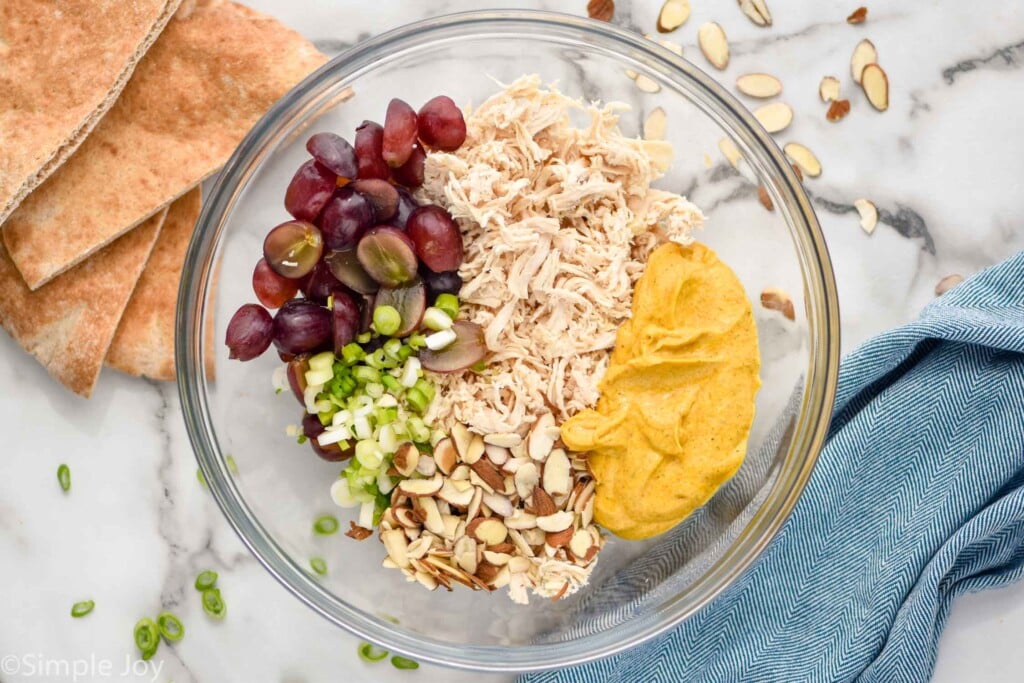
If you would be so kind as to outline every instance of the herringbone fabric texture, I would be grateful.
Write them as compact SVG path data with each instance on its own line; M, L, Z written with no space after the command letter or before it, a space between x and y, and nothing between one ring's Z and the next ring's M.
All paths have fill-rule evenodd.
M953 599L961 593L1002 585L1020 578L1024 565L1024 252L979 274L929 305L918 320L870 340L843 361L831 433L807 488L788 522L751 569L709 606L670 633L630 651L583 667L524 676L523 683L604 682L642 683L691 681L732 682L866 681L888 683L927 681L933 670L937 641Z

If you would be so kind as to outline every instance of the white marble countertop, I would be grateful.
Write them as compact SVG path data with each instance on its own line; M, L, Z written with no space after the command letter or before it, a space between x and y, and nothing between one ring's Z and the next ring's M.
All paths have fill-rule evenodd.
M4 436L0 452L0 681L75 681L61 666L90 667L76 680L324 682L329 681L497 681L509 679L424 668L417 673L399 672L384 664L369 668L355 656L356 640L313 614L276 584L235 537L196 478L196 465L186 437L175 387L137 381L107 370L90 402L63 391L5 335L0 335L0 419ZM757 29L740 14L732 0L695 0L692 19L673 36L699 66L707 66L694 45L697 28L703 21L718 20L729 33L734 58L727 71L713 73L730 87L739 73L763 69L781 77L797 116L790 135L816 149L825 169L821 178L809 182L837 271L845 350L873 334L911 318L931 297L935 282L949 273L971 273L1024 248L1024 163L1018 108L1023 102L1024 4L1005 2L874 2L867 25L849 27L843 19L858 3L769 1L776 18L772 30ZM1024 627L1024 585L959 599L940 643L935 681L1018 681L1024 654L1017 641ZM333 53L365 37L412 20L462 9L516 5L583 13L587 0L452 0L448 1L248 0L250 5L279 17ZM860 101L845 122L827 124L817 94L818 79L831 72L841 77L849 94L848 59L854 45L862 36L873 39L892 83L890 111L878 115ZM173 609L187 622L188 636L146 666L124 676L134 620L162 607ZM207 567L217 569L231 615L223 624L205 619L190 593L195 572ZM661 0L618 0L617 24L651 32ZM860 229L850 204L858 197L871 197L884 212L883 222L870 238ZM73 495L63 496L53 477L60 462L70 463L74 479ZM86 597L96 600L97 610L84 621L68 618L69 605Z

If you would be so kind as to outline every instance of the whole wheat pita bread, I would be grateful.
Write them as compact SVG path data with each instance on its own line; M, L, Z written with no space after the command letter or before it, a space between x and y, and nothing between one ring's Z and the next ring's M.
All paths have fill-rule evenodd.
M119 321L154 244L167 211L163 210L137 228L101 250L92 257L36 291L30 291L4 250L0 245L0 323L23 348L36 357L54 378L76 393L88 397L94 387Z
M124 312L107 355L106 364L128 374L160 380L173 380L175 376L174 343L177 296L185 254L201 209L201 191L198 187L184 195L169 206L167 216L153 250Z
M303 37L269 17L231 2L200 1L188 18L174 18L142 61L120 98L76 153L14 212L3 227L3 237L11 258L33 290L123 233L218 170L255 122L278 98L326 59Z
M172 16L180 0L60 0L3 0L0 4L0 150L0 224L41 183L71 155L116 100L137 64Z

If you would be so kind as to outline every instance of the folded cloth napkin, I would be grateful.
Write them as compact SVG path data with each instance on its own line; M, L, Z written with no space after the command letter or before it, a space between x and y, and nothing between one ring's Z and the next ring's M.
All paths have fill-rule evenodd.
M925 308L919 320L872 339L843 361L831 432L808 485L792 515L756 563L717 599L673 631L630 651L581 667L524 676L529 683L578 681L638 683L696 681L760 683L774 681L928 681L934 665L937 642L953 599L959 594L1007 584L1024 574L1024 252L962 283Z

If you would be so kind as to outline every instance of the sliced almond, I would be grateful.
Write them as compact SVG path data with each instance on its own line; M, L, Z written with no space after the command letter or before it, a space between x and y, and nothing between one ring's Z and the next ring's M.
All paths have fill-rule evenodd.
M513 514L514 509L512 504L507 497L497 494L484 493L481 501L497 515L503 518L509 517Z
M861 86L868 100L875 109L881 112L886 111L889 105L889 84L886 72L876 63L870 63L864 67L861 77Z
M795 309L791 297L784 290L777 288L768 288L763 290L760 296L761 304L764 308L780 312L783 316L792 321L795 321Z
M852 25L864 23L867 19L868 9L862 5L852 12L846 19L847 23Z
M485 444L485 454L490 461L497 466L501 466L509 459L510 455L509 449L504 447L498 446L491 444Z
M441 488L443 483L441 475L436 475L429 479L407 479L399 482L398 487L405 494L413 497L430 496L435 495Z
M614 16L615 8L614 0L589 0L587 7L588 17L602 21L610 22Z
M569 493L572 485L571 467L568 457L563 449L553 449L544 465L543 478L543 489L553 495L560 495Z
M409 558L407 552L408 545L406 541L405 532L402 530L389 530L381 532L380 536L389 558L399 567L404 569L409 566Z
M720 70L724 70L729 64L729 47L725 32L719 24L714 22L702 24L698 32L698 41L700 49L711 65Z
M504 522L507 528L511 529L522 530L536 527L536 515L520 510L515 510L512 515L506 518Z
M572 512L566 511L562 511L547 515L538 515L537 520L537 527L546 532L559 532L572 526L575 516Z
M656 26L658 32L663 33L668 33L674 31L686 22L689 17L691 12L691 8L689 0L666 0L659 13Z
M577 496L573 506L573 510L578 513L582 513L588 502L592 500L595 490L597 484L593 481L589 481L584 486L581 492Z
M471 466L481 459L485 451L485 444L481 435L473 434L464 453L460 453L461 458L464 463Z
M477 553L477 545L475 541L468 536L463 536L456 541L453 548L454 552L454 558L459 567L472 574L476 573L478 564Z
M347 536L355 540L364 540L373 534L372 530L354 523L350 521L350 529L344 534Z
M832 76L824 76L819 85L819 96L823 102L830 102L839 98L840 90L840 81L836 78Z
M450 475L458 464L458 456L451 438L444 438L434 446L433 457L439 470L445 475Z
M583 558L587 553L593 544L593 540L589 532L583 529L574 532L569 543L569 548L573 555L578 558Z
M481 488L475 487L473 497L467 508L466 515L467 523L471 523L478 515L482 501L482 496L484 492Z
M438 585L437 579L427 572L420 571L416 571L414 575L416 581L429 590L435 590Z
M657 39L658 44L680 57L683 55L683 47L680 43L667 39Z
M736 85L737 89L742 93L748 96L758 98L770 98L779 95L782 91L782 84L779 79L769 74L763 73L750 73L741 75L737 78Z
M419 497L417 502L425 513L424 528L434 534L443 535L445 531L444 523L437 503L433 498L427 497Z
M729 138L723 138L719 141L718 146L722 154L734 168L738 168L739 164L742 159L741 153L733 141Z
M784 152L794 163L798 165L803 174L812 177L817 177L821 174L822 170L820 162L810 149L803 145L798 143L789 143L784 146Z
M426 454L421 454L417 463L416 472L421 475L428 478L433 477L437 470L437 466L433 456Z
M419 559L425 556L430 549L434 539L432 536L423 536L408 544L407 551L407 556L411 559Z
M559 437L559 431L556 426L554 417L548 412L539 417L531 429L527 439L528 454L533 460L541 461L548 457L556 441Z
M651 78L642 74L638 74L634 79L635 84L641 91L649 93L658 93L661 89L661 85Z
M533 512L538 516L545 516L555 513L558 509L549 494L540 487L536 487L531 495Z
M395 519L399 525L408 529L418 529L421 525L420 520L416 517L411 509L407 508L390 508Z
M547 533L545 538L545 542L549 547L558 548L566 547L570 542L574 534L574 531L571 525L559 532Z
M507 529L500 519L492 517L485 518L481 517L474 520L467 525L466 530L467 535L487 545L496 545L503 542L507 537Z
M952 274L941 279L936 285L934 291L936 296L941 296L964 280L964 276L957 274Z
M471 469L490 487L496 492L504 490L504 477L490 461L485 459L481 459L471 465Z
M507 565L513 556L507 553L497 552L489 550L483 550L483 556L486 561L497 566L502 566Z
M460 464L453 470L448 477L454 481L468 480L471 469L466 464Z
M741 10L755 25L763 27L772 25L772 18L770 13L764 0L737 0Z
M631 80L636 80L639 74L635 70L629 69L625 69L624 74Z
M484 561L479 563L475 575L485 583L492 584L497 580L499 574L503 568Z
M466 426L460 423L457 423L452 426L450 437L460 458L464 458L469 448L473 435Z
M759 185L757 192L759 202L769 211L774 211L774 204L770 196L765 187Z
M444 538L450 541L464 535L459 533L461 527L464 523L460 518L454 515L442 515L445 529L442 535Z
M510 449L519 445L523 439L519 434L513 433L494 433L483 437L485 444L496 446L503 448Z
M532 565L532 563L528 557L513 557L509 563L509 569L513 574L522 573L528 573Z
M647 140L660 140L664 139L667 127L667 117L664 109L660 107L656 107L649 114L645 120L643 126L643 137Z
M864 199L858 199L854 201L854 205L860 216L860 225L865 232L869 234L873 233L877 225L878 219L878 213L877 208L870 200Z
M446 479L436 496L451 505L462 508L466 508L472 500L474 493L474 488L467 482L454 482L450 479ZM466 484L463 488L456 484Z
M414 444L410 443L403 443L398 448L393 457L392 464L401 476L405 478L410 477L417 467L419 462L420 453Z
M520 531L509 528L509 536L512 540L515 547L520 556L524 559L527 558L534 557L535 553Z
M842 119L850 112L851 106L849 100L845 99L838 99L832 101L826 113L826 119L831 122L836 122Z
M787 128L791 123L793 119L793 110L789 105L783 102L773 102L757 108L753 112L754 116L769 133L777 133Z
M660 172L666 171L671 165L673 158L674 151L671 144L663 140L642 140L642 146L643 150L650 160L652 166Z
M861 83L862 72L867 65L873 63L877 63L878 57L877 50L870 40L864 39L858 43L853 52L851 58L851 75L855 83Z

